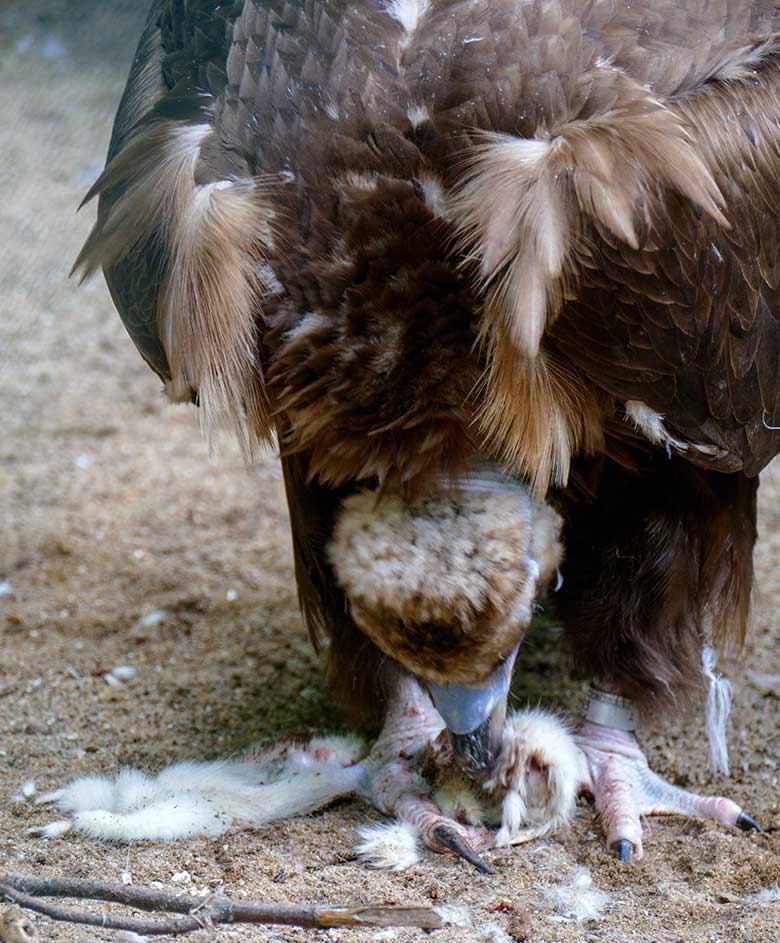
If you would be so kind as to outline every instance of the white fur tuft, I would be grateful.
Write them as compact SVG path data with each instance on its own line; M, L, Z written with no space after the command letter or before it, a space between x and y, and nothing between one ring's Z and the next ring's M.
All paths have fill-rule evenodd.
M368 826L357 830L363 841L354 848L361 862L370 868L394 871L399 871L414 865L419 859L417 830L407 822L396 821L391 823Z
M94 810L77 814L73 820L73 830L98 840L113 842L142 841L167 841L199 835L215 837L225 832L231 823L230 819L213 806L207 798L193 795L181 794L149 803L141 808L123 813L117 813L105 810Z
M53 804L62 810L74 813L90 809L105 807L113 801L114 787L111 780L107 777L89 776L77 780L65 787L42 795L36 799L36 804Z
M11 798L11 802L18 803L24 802L32 798L36 795L37 790L35 782L32 780L28 780L23 782L18 791Z
M73 828L73 820L59 820L49 823L44 826L36 826L25 829L25 833L31 835L46 838L59 838L70 832Z

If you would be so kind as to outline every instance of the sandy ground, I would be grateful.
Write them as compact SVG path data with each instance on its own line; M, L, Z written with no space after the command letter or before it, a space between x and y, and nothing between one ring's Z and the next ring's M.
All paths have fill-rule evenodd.
M780 468L766 474L761 493L760 594L744 662L732 667L736 697L730 736L734 772L728 780L708 774L699 714L645 739L652 766L679 784L732 795L768 828L764 835L744 836L728 829L675 819L648 823L645 860L628 868L609 859L586 808L567 832L546 842L492 855L494 877L477 876L461 862L431 855L401 874L372 873L350 859L357 827L380 816L361 802L343 802L324 813L261 831L161 845L102 847L76 838L49 842L25 836L25 827L47 820L41 809L9 800L24 779L48 789L79 773L111 770L128 763L151 770L176 759L222 755L271 735L339 730L340 720L328 699L297 611L281 479L273 455L248 471L229 441L210 459L191 409L164 407L157 381L132 349L100 279L82 289L66 275L91 222L90 209L75 217L75 206L101 165L114 111L144 11L145 1L3 3L0 13L0 732L0 870L133 879L279 901L459 904L472 910L474 929L433 932L431 941L521 940L515 915L528 907L532 941L640 941L646 943L780 940L780 901L761 903L755 894L780 882L780 803L778 796L780 688L768 691L751 673L778 674ZM582 688L570 682L555 628L537 630L523 650L517 697L578 709ZM609 899L602 919L577 925L552 910L547 893L583 864ZM423 933L230 929L213 935L224 940L422 940ZM54 926L38 919L43 940L112 940L110 933ZM112 688L103 675L117 664L136 667L136 680Z

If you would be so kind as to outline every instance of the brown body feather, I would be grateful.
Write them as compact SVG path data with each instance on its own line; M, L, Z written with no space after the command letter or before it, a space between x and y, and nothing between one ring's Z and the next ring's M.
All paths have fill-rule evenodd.
M579 463L579 480L587 482L590 497L568 498L565 573L558 603L576 653L576 671L638 699L649 716L681 709L700 690L702 635L705 630L712 640L735 648L745 636L753 577L752 553L756 535L756 479L708 471L664 454L639 454L639 469L630 472L617 462L603 457Z
M573 643L590 671L655 703L692 686L701 631L709 617L722 634L743 632L750 588L756 475L780 448L780 257L775 199L780 170L776 130L780 117L779 11L769 1L592 3L587 0L319 0L293 5L277 0L249 0L231 5L155 1L117 120L108 167L93 190L101 195L98 223L78 263L86 273L102 265L129 332L176 399L194 396L210 417L227 413L250 440L277 432L285 471L302 605L313 632L331 635L331 672L360 704L394 667L354 625L326 551L342 500L363 485L412 500L463 474L475 460L500 460L542 494L553 485L566 519L570 574L563 603Z

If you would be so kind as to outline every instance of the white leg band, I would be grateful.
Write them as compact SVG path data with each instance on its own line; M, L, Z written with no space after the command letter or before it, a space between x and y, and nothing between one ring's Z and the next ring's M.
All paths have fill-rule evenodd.
M638 726L638 716L633 700L590 686L590 698L585 718L589 722L627 732L634 732Z

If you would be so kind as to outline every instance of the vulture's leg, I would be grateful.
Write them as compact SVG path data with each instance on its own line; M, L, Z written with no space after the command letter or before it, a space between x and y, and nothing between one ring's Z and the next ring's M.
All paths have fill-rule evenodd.
M672 814L714 820L726 825L736 825L745 831L759 828L758 824L733 801L724 797L701 796L672 785L650 769L633 733L583 720L576 727L575 738L583 756L582 789L592 796L608 846L623 860L640 859L643 854L641 816Z
M382 812L414 827L427 847L438 852L455 852L486 873L489 869L480 858L478 852L493 845L492 834L485 829L461 823L443 813L434 801L430 767L440 761L444 766L452 757L444 732L444 723L432 704L429 696L415 680L402 674L390 698L383 729L368 756L363 762L364 773L359 792Z
M639 716L656 720L702 697L702 648L707 632L721 638L731 633L741 640L746 622L752 578L752 551L755 538L755 499L757 483L739 474L725 475L703 470L685 461L664 455L637 456L641 473L630 473L612 461L585 470L591 498L567 510L567 555L561 605L578 666L611 695L597 695L577 733L583 761L583 787L593 795L610 847L623 858L642 855L640 816L673 813L708 818L749 829L757 825L729 799L700 797L683 792L651 772L633 734ZM616 694L636 702L636 718L633 707Z

